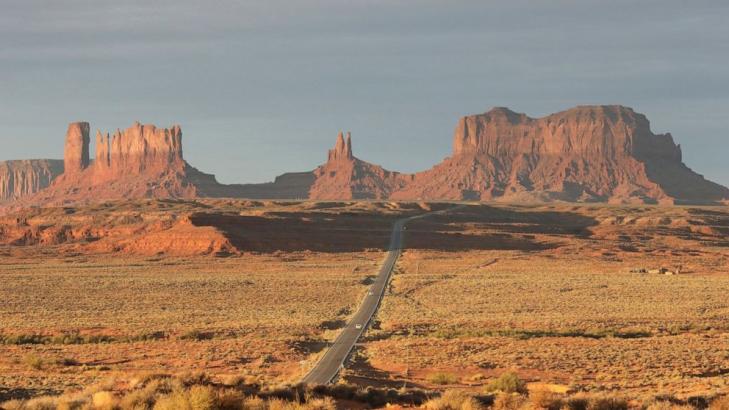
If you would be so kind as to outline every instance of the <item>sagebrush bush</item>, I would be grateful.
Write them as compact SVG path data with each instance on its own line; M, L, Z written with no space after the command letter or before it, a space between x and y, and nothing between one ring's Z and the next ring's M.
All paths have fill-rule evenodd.
M191 408L185 392L179 390L172 393L163 396L158 399L155 404L153 408L155 410L191 410Z
M37 370L42 370L45 365L45 363L44 359L34 354L29 354L24 357L23 361L26 365L32 369Z
M440 385L446 385L453 384L457 382L456 376L450 373L442 372L437 372L429 375L428 380L432 383Z
M4 410L148 410L271 410L279 409L290 410L335 410L335 400L344 398L375 408L383 407L388 403L398 403L412 405L420 405L430 397L423 390L363 388L343 384L331 386L284 385L263 389L258 384L252 385L239 384L232 386L214 383L204 374L196 373L175 377L165 374L146 374L128 382L129 389L121 393L113 389L120 385L119 380L111 378L107 381L90 386L81 391L56 397L40 397L29 400L16 400L0 404L0 408ZM466 403L462 410L479 409Z
M219 408L218 404L217 395L211 386L195 385L190 388L187 395L191 410L215 410Z
M495 398L492 406L492 410L517 410L521 408L525 405L527 398L519 394L514 393L510 393L500 392Z
M94 409L99 410L114 410L117 405L117 399L113 393L108 391L100 391L93 394L92 399L92 404Z
M627 401L621 398L613 397L597 397L590 400L588 405L587 410L628 410L628 405Z
M694 410L694 407L689 405L676 404L666 400L661 400L657 401L654 401L648 404L645 408L647 410Z
M526 384L520 379L516 373L512 372L508 372L501 375L497 378L491 381L487 386L487 390L490 392L517 393L523 394L527 393Z
M529 392L529 400L532 408L536 409L555 410L560 410L563 406L562 399L558 395L551 391L547 389L540 389Z
M582 396L575 396L565 399L563 405L563 409L568 410L586 410L589 404L589 400Z
M266 403L262 398L253 396L255 397L250 397L246 398L243 402L243 409L248 410L266 410Z

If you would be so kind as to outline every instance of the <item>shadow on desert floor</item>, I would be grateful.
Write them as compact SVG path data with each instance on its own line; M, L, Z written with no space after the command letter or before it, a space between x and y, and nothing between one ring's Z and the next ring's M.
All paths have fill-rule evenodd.
M196 213L190 217L193 225L215 227L239 250L264 253L280 251L347 252L356 252L368 250L387 250L392 225L398 217L361 213L277 212L262 216L255 216L220 213ZM444 214L434 215L409 223L405 238L406 247L412 249L436 249L448 251L473 250L509 250L536 251L554 248L559 244L537 237L546 235L553 236L590 237L589 227L598 224L594 218L571 212L547 211L522 209L515 210L482 205L475 205Z

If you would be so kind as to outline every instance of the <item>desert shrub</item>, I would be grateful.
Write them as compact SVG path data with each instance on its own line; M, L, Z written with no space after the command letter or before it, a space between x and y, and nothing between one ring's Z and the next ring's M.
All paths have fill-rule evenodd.
M26 365L32 369L37 370L42 370L45 365L45 361L40 357L34 354L29 354L24 357L23 361Z
M279 399L274 399L268 402L268 410L335 410L336 407L332 399L328 398L321 399L315 399L305 403L290 402Z
M427 379L432 383L440 385L444 385L453 384L457 382L456 376L452 374L443 372L438 372L431 374Z
M117 399L112 392L106 391L100 391L93 394L92 398L92 402L94 409L103 410L113 410L117 403Z
M301 386L281 385L271 389L265 390L261 393L262 397L266 398L279 399L286 401L293 401L298 399L304 396L304 392Z
M689 405L672 403L671 401L665 400L657 400L648 404L645 408L647 410L694 410L694 407Z
M509 393L501 392L495 398L492 406L492 410L517 410L523 407L526 401L525 397L521 395L513 393Z
M79 410L83 409L86 402L80 399L72 400L74 399L59 399L56 410ZM133 410L138 410L136 409L129 408ZM125 410L127 408L122 408Z
M253 396L255 397L249 397L244 400L243 403L242 409L247 410L266 410L266 403L262 398Z
M357 392L357 388L353 386L345 384L336 384L331 387L324 385L318 386L314 386L312 390L315 394L323 395L327 394L333 397L338 399L351 400L356 398Z
M177 390L167 395L160 397L155 404L153 410L171 410L175 409L184 410L216 410L220 408L218 404L218 396L212 387L201 385L191 386L188 390Z
M428 401L425 405L425 409L436 410L474 410L483 409L484 407L474 398L462 391L456 390L448 390L441 397Z
M357 397L359 401L366 403L374 407L380 407L385 405L388 400L385 391L369 386L363 390L365 391L360 391Z
M588 405L587 410L627 410L628 406L627 401L621 398L611 397L597 397L590 400Z
M78 366L79 362L75 359L67 357L65 358L59 359L57 362L58 365L65 366Z
M176 378L183 386L188 387L196 385L208 385L212 384L212 380L206 373L202 372L194 372L190 373L186 373L178 376Z
M263 390L257 385L253 387L246 385L227 386L213 384L205 374L196 374L178 377L174 377L164 374L149 374L132 380L128 384L130 388L124 395L117 397L113 392L119 381L111 378L104 382L89 386L80 392L69 395L15 401L2 404L0 408L7 410L59 409L66 410L112 410L236 410L240 409L251 410L287 409L298 410L327 410L335 408L335 400L339 398L347 398L373 408L380 408L389 403L397 403L417 406L429 399L429 393L416 389L380 389L371 387L364 389L345 384L329 386L284 385ZM466 400L460 409L478 409L477 403Z
M241 392L237 390L233 389L225 389L218 392L218 405L221 410L239 410L242 406L246 399L245 395Z
M126 410L128 409L141 410L151 409L153 407L157 393L165 389L166 385L158 380L153 380L141 389L132 391L122 397L119 404L120 404L121 409Z
M179 336L179 339L184 340L192 340L197 341L210 340L214 338L215 334L211 332L206 332L198 330L191 330Z
M508 372L501 375L497 378L491 381L487 386L487 390L491 392L518 393L523 394L527 393L526 384L520 379L516 373L512 372Z
M711 410L729 410L729 396L724 396L714 400L710 403L709 408Z
M563 409L568 410L586 410L589 404L589 400L587 398L580 396L574 396L564 400Z
M218 405L217 396L212 387L208 386L197 385L191 387L188 393L188 399L192 410L213 410L218 409Z
M25 402L20 402L16 409L21 410L55 410L57 407L57 398L44 396L31 399ZM7 404L5 404L6 408L11 409L13 407L7 407Z
M158 399L155 404L153 408L155 410L192 410L186 394L184 391L179 390L172 393L163 396Z
M532 408L536 409L557 410L561 409L563 404L561 398L553 392L547 389L540 389L529 392L529 400Z
M26 334L24 335L0 335L0 343L8 345L15 345L38 344L42 344L47 343L48 337L46 336L31 334Z
M306 406L308 410L336 410L336 405L334 400L328 397L323 398L319 398L308 402L307 401Z

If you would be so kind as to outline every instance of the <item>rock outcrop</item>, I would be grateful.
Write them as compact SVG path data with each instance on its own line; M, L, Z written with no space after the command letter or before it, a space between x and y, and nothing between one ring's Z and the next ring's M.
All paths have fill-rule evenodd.
M176 125L169 128L158 128L153 125L144 125L137 123L124 131L118 130L112 134L97 132L95 140L95 157L93 163L89 159L89 123L71 123L68 128L64 162L67 170L47 188L18 205L57 205L129 198L189 198L201 196L218 196L229 192L210 175L202 173L188 164L183 157L181 128Z
M484 114L463 117L458 123L454 133L452 155L431 169L413 174L401 174L361 160L353 156L351 136L339 133L334 149L329 150L327 162L310 173L284 174L273 183L244 185L235 195L252 198L305 198L323 200L366 199L424 200L472 200L530 202L560 201L575 202L716 204L729 200L729 189L704 179L683 164L681 148L675 144L670 134L653 134L645 116L623 106L581 106L541 118L533 118L499 106Z
M64 155L64 173L68 175L80 173L88 167L90 162L89 153L89 146L90 142L89 133L90 127L88 122L74 122L69 125L66 135Z
M414 175L412 181L391 195L393 199L464 199L520 201L544 201L557 200L581 202L642 203L713 203L729 197L729 189L704 179L683 164L681 150L670 134L653 134L645 116L623 106L580 106L569 110L537 119L499 107L483 114L465 117L459 121L454 134L452 156L429 170Z
M337 136L334 148L329 150L326 163L309 172L287 173L276 178L274 182L261 184L251 184L230 186L230 196L257 199L303 199L326 200L372 199L387 199L391 192L404 186L404 180L401 174L386 170L381 167L359 159L353 155L351 134L347 132L346 136L341 132Z
M65 148L65 172L54 180L58 170L45 163L24 168L16 164L11 167L19 171L0 170L0 198L18 198L51 184L45 190L15 201L15 207L34 205L56 205L120 199L218 197L265 199L349 200L354 199L440 200L607 202L611 203L712 204L729 203L729 189L707 180L682 163L682 151L670 134L654 134L645 116L623 106L581 106L541 118L534 118L499 107L482 114L464 117L458 122L454 134L452 155L431 169L413 174L399 174L353 156L352 135L340 133L324 164L311 171L283 174L268 184L219 185L214 176L198 171L183 159L181 127L160 128L137 123L125 130L112 133L96 132L94 161L89 158L89 124L81 122L69 124Z
M63 173L64 167L64 161L60 160L40 159L33 160L18 160L4 161L0 162L0 202L5 201L13 201L33 194L49 186L56 177Z
M308 198L321 200L360 199L385 199L389 197L391 192L403 186L403 180L399 173L386 170L380 166L369 163L353 156L351 134L348 132L345 140L341 131L337 138L335 146L329 153L327 162L313 171L314 181L309 191Z

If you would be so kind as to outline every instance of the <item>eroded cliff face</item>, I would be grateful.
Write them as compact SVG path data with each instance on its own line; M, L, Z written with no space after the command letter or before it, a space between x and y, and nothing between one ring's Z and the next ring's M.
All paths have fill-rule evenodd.
M681 149L669 134L654 134L645 116L623 106L581 106L541 118L534 118L499 107L483 114L463 117L454 131L452 155L431 169L413 174L393 172L353 156L352 135L340 133L324 164L311 171L283 174L270 184L220 185L213 176L199 171L183 160L181 127L162 128L136 123L125 131L118 130L110 134L97 131L95 139L95 159L90 161L89 124L82 122L69 124L65 147L65 173L49 183L57 173L48 164L25 168L15 165L16 171L0 171L0 189L5 198L20 198L13 207L58 205L121 199L217 197L272 199L346 200L353 199L435 200L562 201L576 202L716 204L729 201L729 189L706 180L683 164ZM27 196L49 184L48 188Z
M167 128L158 128L152 124L143 125L138 122L124 131L116 130L113 134L97 132L95 147L95 160L91 167L91 175L96 183L116 179L130 175L143 175L184 169L184 162L182 150L182 135L181 128L177 125Z
M169 128L159 128L153 125L134 124L125 130L118 130L111 134L97 131L95 141L95 157L93 161L89 161L89 123L71 123L66 136L65 157L66 171L44 190L29 198L24 205L30 204L55 205L135 198L190 198L198 196L214 196L215 190L220 186L212 175L205 174L192 167L184 161L182 149L182 130L176 125Z
M653 134L645 116L623 106L580 106L569 110L536 119L499 107L483 114L464 117L458 123L454 132L452 156L429 170L414 175L412 182L391 196L396 199L464 199L526 201L542 201L557 200L587 202L635 203L713 202L729 197L729 190L706 180L683 165L681 150L670 134Z
M0 202L5 201L11 201L19 199L35 193L48 186L58 176L63 173L65 163L61 160L38 159L36 160L18 160L4 161L0 162Z

